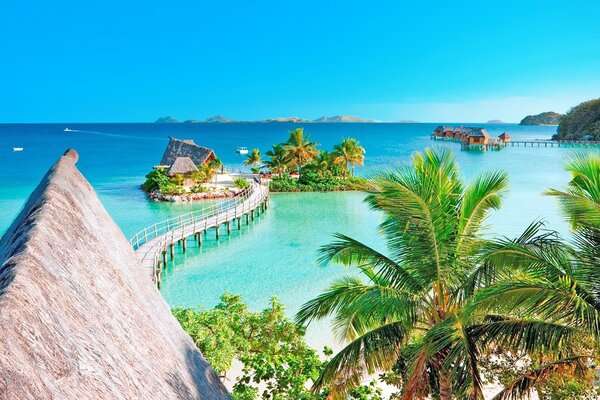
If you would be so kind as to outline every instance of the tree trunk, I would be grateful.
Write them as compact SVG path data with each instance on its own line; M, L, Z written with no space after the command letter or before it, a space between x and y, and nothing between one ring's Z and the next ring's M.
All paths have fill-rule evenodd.
M439 385L440 395L440 400L450 400L452 397L452 384L451 379L448 373L444 372L443 371L440 375Z

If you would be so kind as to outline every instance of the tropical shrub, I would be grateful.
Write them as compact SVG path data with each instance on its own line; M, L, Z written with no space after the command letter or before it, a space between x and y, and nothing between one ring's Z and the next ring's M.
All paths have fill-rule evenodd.
M192 193L198 193L207 192L208 190L209 189L205 186L201 184L199 184L194 186L190 189Z
M147 192L160 189L161 186L165 186L169 184L170 180L166 173L166 169L155 169L149 173L145 176L146 180L141 187Z
M249 187L250 185L250 184L247 179L239 177L234 180L234 186L239 189L245 189Z
M199 308L176 308L171 311L200 350L219 374L223 375L230 369L234 359L240 360L244 366L242 374L235 383L233 391L234 400L272 399L277 400L317 400L325 397L318 394L312 394L307 386L318 377L324 365L317 352L306 344L304 337L304 330L285 317L283 305L276 298L272 299L269 307L260 312L249 311L239 295L225 293L221 298L221 302L212 310L207 311ZM360 400L379 400L378 389L373 385L369 385L352 392L350 398ZM331 350L325 347L324 355L331 355Z

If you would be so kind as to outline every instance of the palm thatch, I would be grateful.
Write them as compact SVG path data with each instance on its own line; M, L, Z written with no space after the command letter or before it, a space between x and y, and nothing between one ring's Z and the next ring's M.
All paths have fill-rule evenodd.
M202 165L216 158L213 150L199 145L195 144L193 140L182 140L170 137L170 140L161 160L160 165L165 166L170 166L175 162L177 157L189 157L195 165Z
M127 240L103 207L91 186L75 167L78 155L71 149L48 171L0 242L0 349L0 399L85 399L89 398L172 399L230 399L229 395L216 374L171 314L169 308L142 268Z
M178 174L187 174L198 171L198 169L190 157L177 157L173 163L167 171L167 176L172 177Z

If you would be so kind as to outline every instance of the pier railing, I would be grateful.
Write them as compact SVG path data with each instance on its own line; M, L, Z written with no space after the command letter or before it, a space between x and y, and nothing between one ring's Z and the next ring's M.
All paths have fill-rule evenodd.
M268 189L266 189L264 184L252 182L250 186L232 198L220 201L205 208L170 218L147 227L135 234L129 241L135 251L148 242L169 232L177 230L186 227L197 226L198 230L202 229L203 223L207 224L209 220L214 219L218 225L220 216L223 222L247 213L259 203L264 200L264 194L268 194ZM255 201L247 202L253 195L256 197ZM263 195L256 196L259 191L264 192Z
M149 272L156 283L160 283L161 273L161 258L168 247L179 241L185 241L187 237L212 228L218 228L220 224L228 224L235 219L240 219L245 215L252 214L254 217L254 210L267 201L269 194L268 184L252 181L249 186L234 197L214 204L208 207L170 218L147 227L135 234L129 241L144 267L149 269Z

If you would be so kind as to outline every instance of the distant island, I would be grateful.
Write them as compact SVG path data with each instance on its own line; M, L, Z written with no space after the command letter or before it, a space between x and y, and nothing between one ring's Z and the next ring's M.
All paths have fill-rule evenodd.
M217 115L203 120L189 119L184 121L183 123L233 123L237 122L254 123L366 123L379 122L377 121L360 117L347 115L325 116L312 120L291 116L293 117L282 117L259 120L236 120ZM155 123L181 123L177 118L170 116L167 116L156 119Z
M574 107L561 117L557 132L552 138L556 140L600 140L600 99L586 101Z
M157 123L177 123L181 122L177 119L171 116L167 116L165 117L159 118L154 122Z
M549 111L545 112L535 115L529 115L521 120L520 125L557 125L562 116L563 115L555 112Z
M487 123L492 124L504 124L504 122L498 119L493 119L488 121L487 122Z

